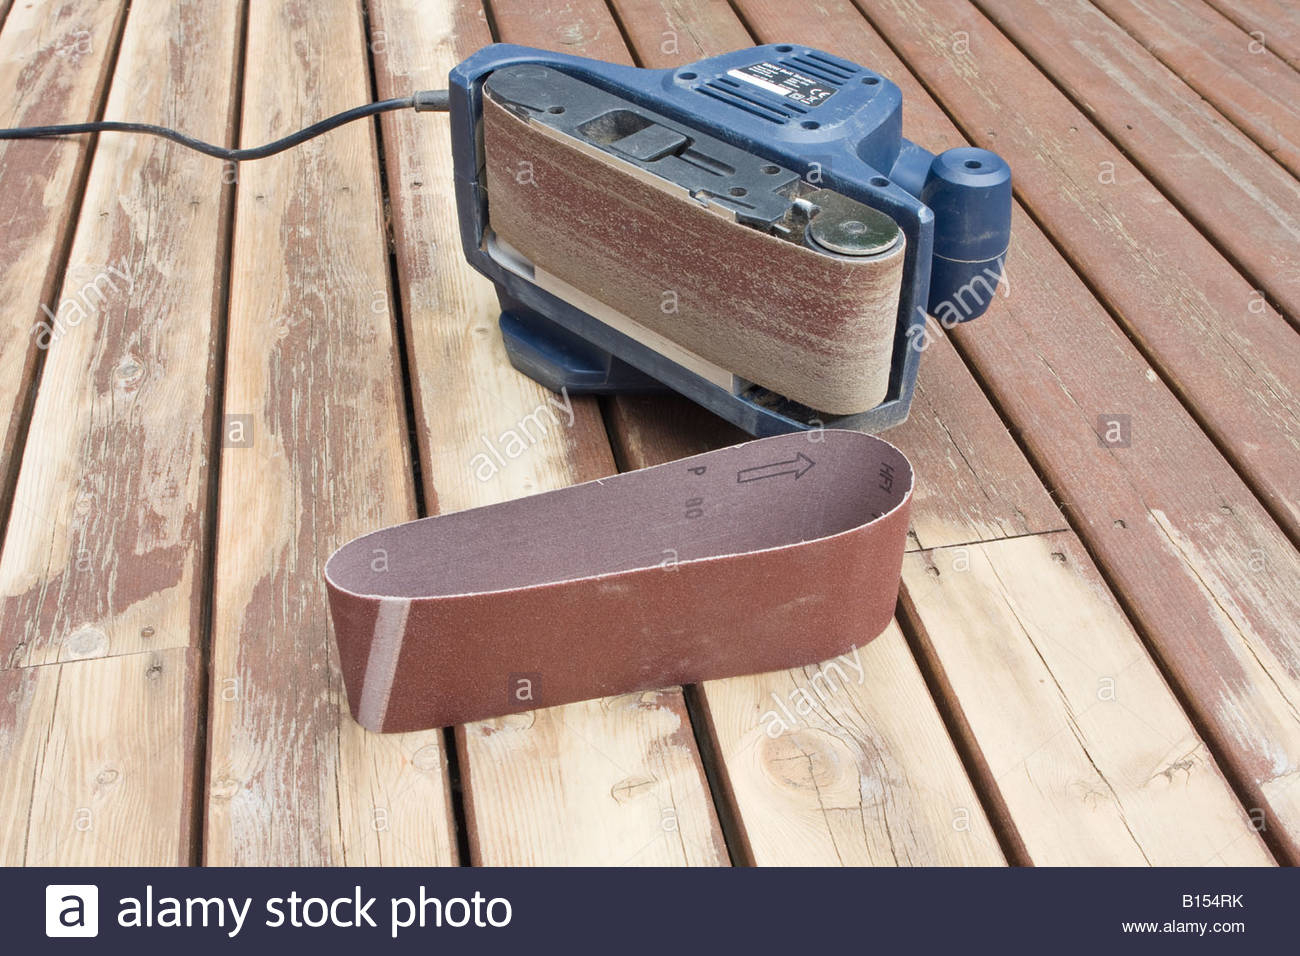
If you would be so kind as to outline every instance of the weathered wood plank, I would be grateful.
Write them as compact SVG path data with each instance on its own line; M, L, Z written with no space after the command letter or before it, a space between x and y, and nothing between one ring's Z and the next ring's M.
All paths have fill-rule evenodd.
M931 700L915 660L895 622L883 634L853 653L812 667L703 683L702 692L750 860L759 865L998 865L1005 861L983 810Z
M1236 26L1199 0L1092 0L1095 4L1293 174L1300 175L1300 75L1268 50L1267 45L1244 35Z
M905 578L903 591L915 629L922 630L914 610L933 611L924 624L943 632L935 642L922 641L930 671L943 683L945 673L960 672L965 687L994 686L1003 681L1011 663L1051 688L1070 683L1079 667L1104 670L1117 655L1126 658L1125 674L1163 722L1157 732L1128 717L1098 728L1086 739L1097 761L1113 775L1121 768L1160 770L1168 735L1204 747L1072 533L1034 534L1066 524L947 339L936 331L926 347L920 382L909 421L887 435L912 457L919 480L913 504L914 543L945 541L946 550L925 555L945 554L960 563L969 561L967 542L1005 539L996 544L975 544L993 578L1012 578L1032 595L1039 588L1070 601L1092 630L1084 643L1048 617L1036 623L1034 638L1071 641L1074 655L1044 662L1027 644L1014 644L970 626L987 608L969 612L971 599L948 600L931 586L930 574ZM1117 819L1115 812L1072 813L1073 828L1061 828L1059 808L1075 806L1079 780L1106 783L1079 748L1057 765L1072 772L1037 779L1034 787L1013 790L986 776L983 790L1005 814L1013 844L1026 862L1057 863L1079 858L1111 863L1127 859L1167 862L1197 855L1204 861L1231 845L1242 860L1271 861L1213 760L1198 769L1196 785L1148 798L1125 790L1133 815L1150 806L1126 839L1108 841ZM1012 726L982 725L980 735L972 734L965 698L946 693L943 699L975 758L1014 762L1026 752L1025 728L1067 730L1068 701L1047 691L1022 708ZM709 416L674 411L660 420L672 420L671 429L619 428L617 417L612 430L650 448L655 459L668 454L671 435ZM625 30L645 60L650 66L670 65L652 49L654 33L634 26L624 14ZM723 2L695 6L690 37L708 37L701 25L710 9L719 20L734 16ZM1075 562L1065 576L1053 557L1042 567L1023 559L1027 553L1061 554L1049 542L1070 550ZM788 13L775 8L767 41L794 36ZM753 786L753 761L741 761L734 790L740 795ZM718 695L736 682L716 682L705 689L716 716ZM894 701L886 711L892 715L915 714L916 707ZM692 56L739 44L724 34L715 49L707 45ZM1004 700L978 700L971 705L1008 709ZM877 690L877 667L868 667L873 695ZM924 602L916 601L917 590L929 592ZM756 786L753 796L771 792Z
M720 765L717 772L744 845L732 848L744 861L765 865L887 864L944 865L1002 863L1002 853L901 632L895 625L848 658L813 667L707 682L700 689ZM611 410L609 426L627 468L646 467L738 440L739 436L703 410L681 399L621 399Z
M0 570L0 620L5 666L22 666L199 644L204 590L204 521L218 314L225 273L221 260L228 224L221 164L155 138L104 133L93 164L55 318L39 338L49 346L19 477ZM126 32L106 115L186 128L200 138L218 142L228 138L239 11L213 1L177 10L169 2L138 2Z
M5 305L0 321L0 512L8 503L22 450L16 447L30 409L31 387L40 355L31 329L43 316L41 304L57 310L62 265L89 162L91 140L84 137L69 141L0 141L0 194L4 195L6 212L0 234L0 301ZM0 34L0 88L7 95L3 126L42 125L98 118L127 4L100 0L77 0L61 4L24 3L9 11Z
M191 863L195 834L193 798L200 724L198 704L201 669L197 649L171 648L152 652L0 671L0 865L176 866Z
M1205 0L1205 2L1233 22L1254 41L1275 52L1295 69L1300 70L1300 15L1287 0Z
M1300 564L1295 551L1250 492L1160 381L1031 219L1016 210L1010 261L1011 295L1000 302L996 321L981 320L952 333L965 356L1048 483L1164 669L1178 687L1219 759L1293 860L1300 852L1300 753L1300 650L1294 625L1300 614ZM875 31L846 3L827 3L823 16L791 28L773 5L740 0L743 16L762 40L789 35L877 68L901 85L906 103L905 135L923 144L956 143L959 137L951 122ZM932 81L997 72L1014 54L972 32L977 57L961 55L948 67L944 43L908 54ZM872 9L901 50L921 43L917 34L950 37L949 29L975 28L979 18L913 29L884 15L887 4ZM1128 443L1101 443L1116 414L1130 416ZM989 144L1002 149L1000 128Z
M1006 0L975 0L977 6L1129 155L1155 184L1295 323L1300 324L1300 182L1212 108L1175 74L1087 0L1028 4Z
M996 864L1004 859L901 632L895 626L848 658L812 667L703 684L700 697L709 716L731 812L744 841L743 858L761 864ZM669 67L751 43L748 34L725 3L659 5L640 1L613 5L638 61L649 67ZM626 467L645 467L747 437L679 398L621 398L611 403L609 423ZM968 540L989 527L1061 527L1062 521L1031 472L1022 509L997 507L1004 499L994 493L966 519L955 514L957 509L933 508L923 533L937 540ZM989 437L988 451L1015 447L990 408L983 403L967 417L967 433ZM983 468L979 456L975 456L952 478L963 483ZM950 443L929 442L926 449L954 457ZM954 357L954 365L977 400L979 392ZM941 401L950 397L941 386L934 397Z
M416 516L394 329L374 129L364 123L345 127L289 153L240 167L233 255L212 644L209 757L205 861L210 864L447 864L456 860L442 735L438 731L390 736L369 735L350 719L330 631L321 569L332 549L358 533ZM370 101L366 39L358 6L296 2L250 5L241 140L259 144L339 110Z
M1179 395L1295 541L1300 535L1300 472L1290 464L1300 450L1300 337L1096 128L975 8L947 0L923 6L910 0L889 0L870 9L873 22L899 44L899 51L938 94L977 144L997 150L1009 159L1024 203L1139 345L1147 359Z
M422 114L388 116L384 126L398 265L426 496L440 511L452 511L596 478L616 470L595 401L553 395L511 368L496 325L498 310L490 284L468 268L460 250L447 118ZM458 730L472 860L483 864L726 864L727 857L680 688L539 710L525 716L472 724ZM448 68L492 38L477 2L430 4L404 0L373 0L376 76L381 96L445 85ZM501 467L484 468L490 447L504 448L504 435L531 417L529 450ZM544 674L539 699L545 702Z
M189 860L200 702L199 661L207 563L204 534L217 308L226 274L221 256L229 223L219 164L157 139L105 134L95 154L61 292L46 357L0 566L0 666L40 672L15 679L37 689L16 724L0 723L0 734L17 739L15 759L1 774L31 781L31 803L11 812L31 819L23 839L50 863L179 863ZM239 10L215 0L178 7L164 0L137 0L124 34L106 115L187 128L200 137L221 142L229 137ZM87 658L114 658L96 667Z
M999 793L1029 862L1039 865L1267 865L1273 862L1258 833L1072 532L1061 532L909 554L904 565L904 601L928 657L940 668L970 745L979 755L981 784Z

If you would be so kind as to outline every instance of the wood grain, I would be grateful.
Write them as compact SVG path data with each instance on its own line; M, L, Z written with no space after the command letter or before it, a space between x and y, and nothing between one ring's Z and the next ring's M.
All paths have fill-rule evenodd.
M1121 148L1162 191L1294 323L1300 324L1300 182L1207 104L1200 95L1087 0L1030 4L997 0L976 0L976 5Z
M942 670L945 699L960 709L969 744L979 753L981 783L998 791L1029 862L1039 865L1269 865L1273 858L1073 533L1059 532L910 554L904 564L904 602L928 657Z
M1300 14L1285 0L1204 0L1208 4L1237 25L1252 40L1273 51L1295 69L1300 70Z
M321 568L333 548L361 532L416 516L396 346L374 128L363 123L348 126L283 155L241 166L237 202L224 411L245 426L244 434L223 430L212 646L205 862L212 864L448 864L456 860L442 735L438 731L382 737L362 731L348 713L329 625ZM358 7L301 1L250 5L241 140L257 144L370 99L366 40Z
M1000 848L927 693L919 669L896 623L883 634L852 654L812 667L704 683L701 687L751 861L761 865L837 864L849 866L996 865L1004 862Z
M978 145L997 150L1010 161L1019 194L1033 215L1141 348L1143 356L1188 406L1294 540L1300 539L1300 472L1289 464L1300 450L1300 337L1100 132L980 13L964 2L920 5L912 0L889 0L871 8L871 16ZM858 45L881 48L864 33ZM1008 269L1015 278L1014 253Z
M223 248L229 219L219 164L157 139L105 134L95 155L62 286L55 297L60 330L52 332L0 566L0 647L4 668L35 668L30 686L58 690L32 696L19 724L0 724L0 734L16 736L22 756L2 773L32 782L27 851L53 863L178 863L188 861L200 701L199 664L206 571L205 526L217 307L224 281ZM198 136L219 142L228 138L239 12L215 0L178 7L163 0L137 0L126 27L106 115L188 127ZM82 806L103 817L98 825L83 819ZM90 658L115 659L95 667Z
M23 666L200 644L206 558L203 553L210 435L220 301L226 272L221 260L229 224L220 163L155 138L105 133L93 163L59 301L32 421L32 436L24 455L0 570L0 622L6 666ZM179 9L161 0L138 3L126 32L106 115L187 128L200 138L219 142L228 139L239 12L215 1Z
M1017 209L1013 223L1014 246L1008 267L1012 288L995 321L979 321L953 331L961 351L1020 440L1036 470L1044 477L1162 668L1178 689L1220 762L1292 860L1300 856L1300 765L1300 692L1296 622L1300 617L1300 557L1250 492L1210 443L1032 220ZM887 45L848 4L828 4L821 19L803 24L793 36L878 69L901 85L907 106L904 135L931 146L960 142L959 132ZM909 60L960 87L977 68L964 58L945 68L946 46L937 42ZM740 10L760 38L791 34L774 6L745 0ZM1132 430L1127 448L1102 444L1100 437L1115 414L1129 415ZM901 49L921 42L911 25L880 17ZM993 48L998 36L972 38L987 44L981 58L1001 64L1016 53ZM953 23L953 29L979 24L975 19ZM929 31L947 30L931 20Z
M34 380L41 356L31 329L42 317L41 304L57 310L62 266L89 163L91 139L82 137L63 141L0 141L0 194L6 198L0 242L0 302L6 303L0 319L0 509L8 505L21 451L17 443L26 426ZM97 118L103 102L127 4L97 0L78 0L59 4L24 3L9 11L0 34L0 89L5 91L8 105L0 125L15 126L77 122Z
M596 402L553 395L510 367L496 324L498 310L490 284L467 266L460 248L447 119L442 116L401 114L387 117L383 128L420 453L427 500L440 511L453 511L597 478L615 470ZM727 857L680 688L539 710L526 716L469 725L458 730L472 861L487 864L724 864ZM380 96L445 85L447 69L492 39L479 5L470 3L432 5L406 0L374 0L372 39ZM479 460L530 415L541 425L525 453L489 473Z
M0 865L57 866L177 866L192 862L194 834L193 784L198 756L200 667L198 650L171 647L165 650L0 672Z
M1092 0L1104 12L1260 146L1293 174L1300 175L1300 75L1260 43L1244 35L1236 26L1199 0Z

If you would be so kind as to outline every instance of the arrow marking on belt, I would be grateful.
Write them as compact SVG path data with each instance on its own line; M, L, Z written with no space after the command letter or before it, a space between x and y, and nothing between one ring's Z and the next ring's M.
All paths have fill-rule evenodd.
M753 467L739 471L736 479L740 483L755 481L789 474L793 474L796 480L814 466L815 462L802 453L798 453L794 459Z

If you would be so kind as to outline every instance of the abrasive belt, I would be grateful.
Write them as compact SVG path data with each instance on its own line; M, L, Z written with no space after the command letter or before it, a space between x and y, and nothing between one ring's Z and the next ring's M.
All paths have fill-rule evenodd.
M336 551L325 566L330 605L350 707L357 721L370 730L392 732L443 726L597 697L811 664L863 645L885 629L895 609L913 478L904 454L883 440L853 431L827 430L771 437L538 495L389 527L355 539Z
M544 272L710 363L812 409L836 415L862 413L885 400L889 384L906 244L900 241L889 254L867 259L827 255L741 224L659 178L519 117L484 95L483 130L489 219L495 234Z

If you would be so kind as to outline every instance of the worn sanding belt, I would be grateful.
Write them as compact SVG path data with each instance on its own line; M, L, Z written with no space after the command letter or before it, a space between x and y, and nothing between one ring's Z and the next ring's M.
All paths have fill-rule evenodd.
M527 122L485 96L482 116L490 219L497 235L536 266L539 286L552 276L708 362L811 408L834 414L857 414L875 406L887 397L906 244L900 240L890 253L869 259L830 256L734 222L690 198L685 191L534 122Z
M325 566L329 599L350 706L357 721L370 730L392 732L443 726L572 701L816 663L864 644L885 629L895 609L913 480L910 463L893 445L863 433L828 430L776 436L509 502L410 522L361 536L340 548ZM517 689L527 683L534 699L520 699Z

